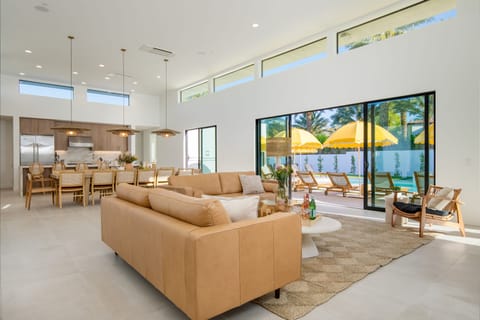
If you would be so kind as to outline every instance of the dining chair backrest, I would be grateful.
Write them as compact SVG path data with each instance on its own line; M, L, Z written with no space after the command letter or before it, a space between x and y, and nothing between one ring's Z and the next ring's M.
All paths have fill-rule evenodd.
M60 175L59 182L59 186L62 187L72 187L83 186L84 182L84 173L82 172L61 172Z
M93 171L92 174L92 185L113 185L114 181L114 172L111 170L107 170L103 171Z
M179 176L192 175L194 174L194 169L190 168L179 168L177 172L178 177Z
M56 164L55 162L52 168L52 171L60 171L65 170L65 166L64 163L60 162L56 162Z
M117 185L121 183L135 184L135 171L127 170L120 170L116 172L116 183Z
M147 186L155 186L155 170L151 169L138 169L137 172L136 184L138 185Z
M156 170L157 177L157 183L164 183L168 182L168 177L173 176L175 171L174 167L161 167Z
M35 179L35 177L39 176L43 176L44 169L43 165L37 162L33 163L32 163L29 168L29 172L32 174L32 178Z

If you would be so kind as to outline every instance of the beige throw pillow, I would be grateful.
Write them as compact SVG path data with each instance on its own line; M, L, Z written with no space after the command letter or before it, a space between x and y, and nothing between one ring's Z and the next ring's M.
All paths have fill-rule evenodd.
M221 203L225 209L229 216L232 222L240 221L242 220L257 219L258 215L258 206L260 197L258 196L232 197L233 198L226 197L210 196L206 195L202 195L203 198L218 199Z
M449 188L443 188L436 193L436 197L432 198L429 202L427 207L433 209L438 210L442 210L448 205L450 201L453 197L454 192L453 189Z
M260 176L252 175L239 175L243 191L243 194L257 194L264 193L265 191L263 187L262 182Z

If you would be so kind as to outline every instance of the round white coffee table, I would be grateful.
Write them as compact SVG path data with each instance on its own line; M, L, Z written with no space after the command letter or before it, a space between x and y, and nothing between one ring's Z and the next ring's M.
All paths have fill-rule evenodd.
M331 232L341 229L341 223L337 220L327 217L322 217L312 225L308 226L302 225L302 258L307 258L312 257L320 255L319 254L318 250L311 236L313 234L317 234Z

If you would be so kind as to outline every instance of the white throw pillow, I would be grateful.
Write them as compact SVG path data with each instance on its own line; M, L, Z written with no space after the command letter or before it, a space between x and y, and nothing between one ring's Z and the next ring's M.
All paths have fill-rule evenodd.
M432 198L429 202L427 207L433 209L438 210L442 210L448 205L450 201L453 197L454 192L453 189L449 188L443 188L436 193L436 197ZM441 198L436 198L439 197ZM440 199L443 198L445 199Z
M253 219L257 219L258 213L259 196L235 197L231 198L227 197L220 197L216 196L202 195L202 197L207 198L214 198L219 200L222 204L233 222L244 220Z
M239 176L243 191L243 194L258 194L263 193L265 192L260 176L252 175L239 175Z

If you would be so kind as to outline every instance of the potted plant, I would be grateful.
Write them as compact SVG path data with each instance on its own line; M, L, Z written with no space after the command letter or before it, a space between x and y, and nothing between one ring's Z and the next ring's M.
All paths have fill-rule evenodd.
M125 168L128 169L126 170L133 169L133 167L132 163L138 159L135 155L133 155L129 152L123 152L118 156L117 160L121 165L125 164Z
M287 183L289 179L290 174L292 173L292 169L290 166L286 166L280 165L281 166L277 166L273 173L274 178L276 179L278 183L277 198L277 202L281 202L286 203L288 199L287 198L287 192L286 194L287 187Z

